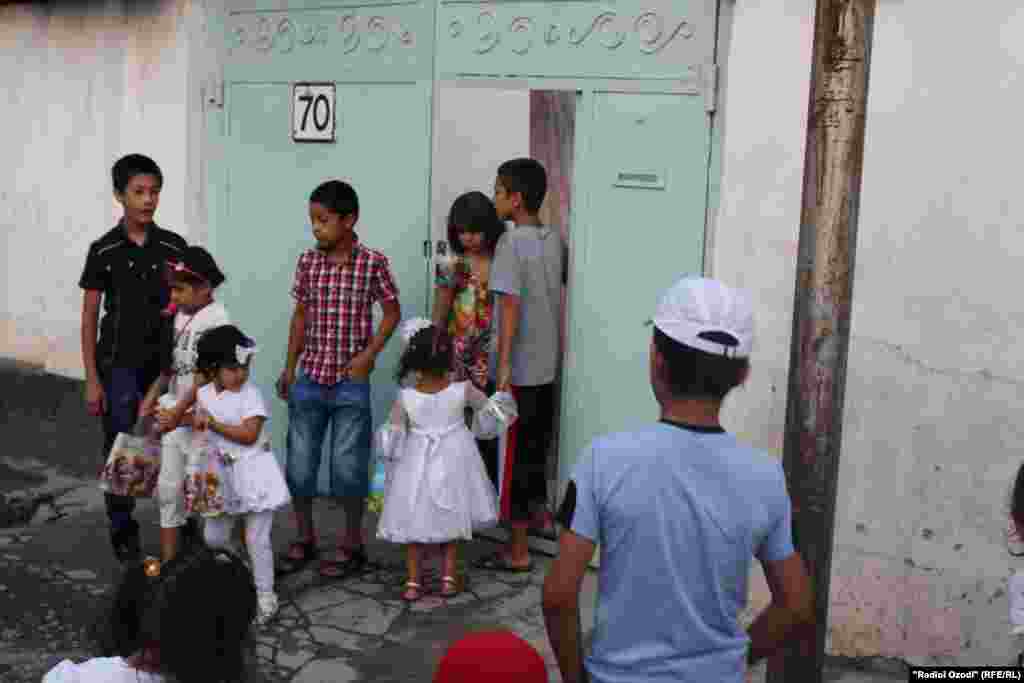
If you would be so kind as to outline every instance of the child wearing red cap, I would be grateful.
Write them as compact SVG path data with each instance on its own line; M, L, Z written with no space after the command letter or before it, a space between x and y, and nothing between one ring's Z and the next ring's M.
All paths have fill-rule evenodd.
M535 648L511 631L490 631L470 634L455 642L444 655L435 673L432 683L477 683L482 680L491 683L547 683L549 679L545 662Z

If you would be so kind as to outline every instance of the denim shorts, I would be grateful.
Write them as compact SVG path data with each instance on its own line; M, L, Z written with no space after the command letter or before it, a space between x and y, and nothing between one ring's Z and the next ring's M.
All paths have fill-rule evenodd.
M365 498L369 491L369 469L372 446L371 394L369 381L346 380L330 385L317 384L300 371L289 392L288 405L289 422L286 441L286 480L292 496L298 498L312 498L325 492L318 492L318 477L322 461L326 457L329 477L327 497Z

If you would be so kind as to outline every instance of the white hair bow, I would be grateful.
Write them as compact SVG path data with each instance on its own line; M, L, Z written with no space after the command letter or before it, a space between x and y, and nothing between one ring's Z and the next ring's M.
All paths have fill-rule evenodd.
M408 346L414 336L419 332L432 326L432 322L422 317L417 317L406 320L402 325L400 333L404 343Z
M255 346L246 346L236 345L235 354L237 362L241 365L245 365L253 354L257 353L259 349Z

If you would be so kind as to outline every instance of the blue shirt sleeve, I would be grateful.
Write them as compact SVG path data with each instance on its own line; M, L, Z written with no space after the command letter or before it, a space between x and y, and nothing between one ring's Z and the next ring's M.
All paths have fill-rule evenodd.
M793 554L795 550L792 538L792 505L786 488L784 475L780 464L777 469L779 494L772 498L777 502L771 507L774 513L774 521L769 524L766 535L755 553L759 561L766 562L771 562L784 560Z
M592 444L583 453L574 468L563 504L562 524L578 535L599 544L601 536L601 521L599 482L596 471L597 462Z

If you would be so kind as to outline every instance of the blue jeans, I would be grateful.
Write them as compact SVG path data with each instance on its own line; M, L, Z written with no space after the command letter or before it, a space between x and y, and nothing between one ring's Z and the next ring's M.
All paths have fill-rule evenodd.
M296 381L290 389L288 403L289 424L286 441L286 481L294 498L316 498L318 475L324 453L325 437L330 426L330 438L327 456L329 472L329 496L344 498L366 498L369 492L369 469L372 446L372 427L370 385L368 381L342 381L332 385L317 384L300 372Z
M159 370L156 366L149 368L108 367L101 371L101 380L107 405L107 410L103 417L104 441L102 458L105 462L118 433L132 433L138 418L139 405L146 391L159 375ZM112 495L108 493L105 497L106 508L112 532L135 529L133 514L136 500L132 497Z

